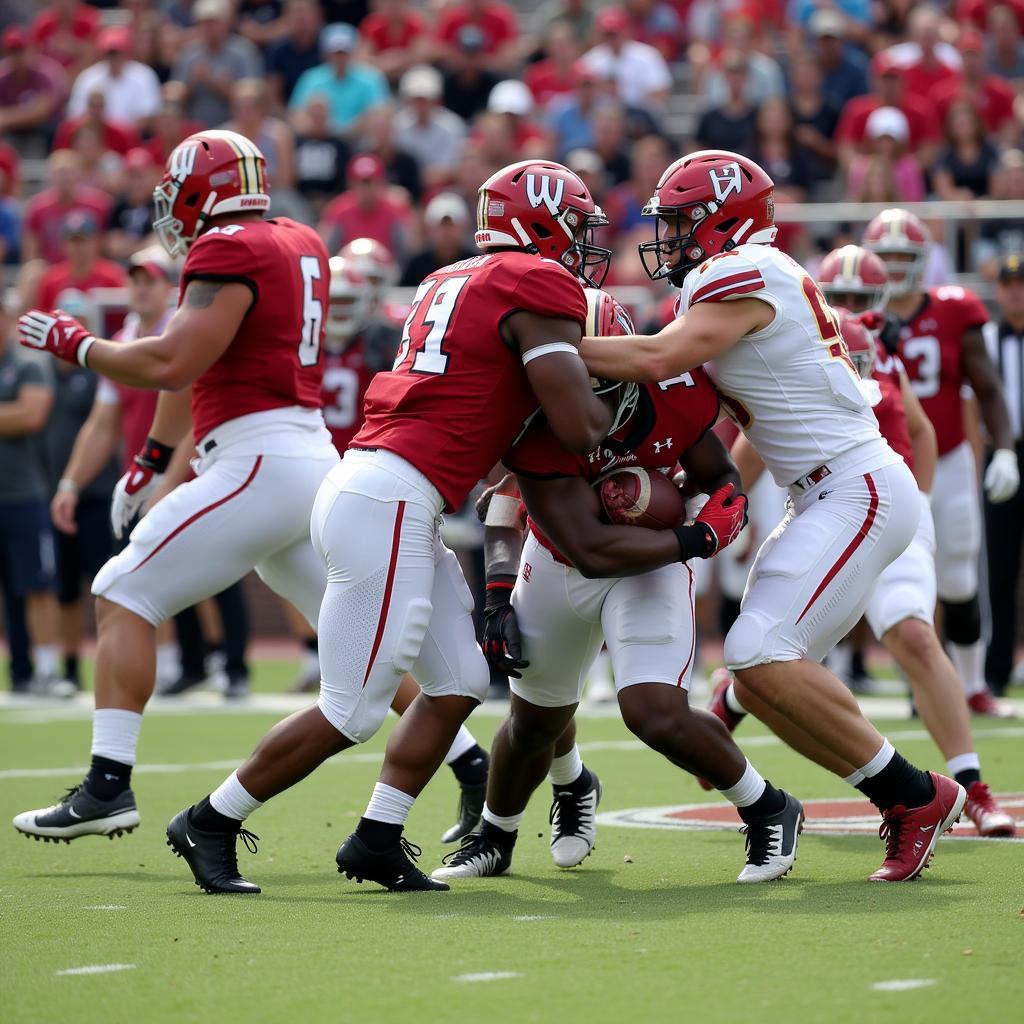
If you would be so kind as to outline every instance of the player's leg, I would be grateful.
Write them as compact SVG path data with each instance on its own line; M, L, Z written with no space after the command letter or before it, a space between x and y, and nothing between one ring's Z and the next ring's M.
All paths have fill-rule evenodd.
M914 851L906 837L920 820L931 833L940 833L957 819L966 795L954 781L917 769L894 749L865 718L845 686L817 662L863 613L878 575L909 545L918 522L919 495L911 474L901 462L859 475L833 478L797 498L796 515L774 536L759 555L739 619L726 640L726 660L737 676L736 693L741 704L756 714L766 706L815 740L845 766L828 765L838 775L851 765L856 770L841 777L858 784L884 812L889 839L886 864L873 877L881 881L913 878L926 866L934 841Z

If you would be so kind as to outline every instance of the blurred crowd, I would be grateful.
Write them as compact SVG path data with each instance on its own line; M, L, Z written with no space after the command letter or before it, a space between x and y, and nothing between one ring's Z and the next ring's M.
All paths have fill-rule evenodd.
M693 148L729 148L755 157L777 182L779 207L791 202L879 202L1024 198L1024 2L879 0L519 0L121 0L4 0L0 13L0 280L14 287L13 305L59 306L88 318L91 296L156 275L151 253L152 191L172 147L199 128L226 127L250 137L266 155L276 212L317 226L332 253L354 238L373 238L394 254L403 287L471 252L477 188L497 168L527 156L560 159L583 177L610 219L601 242L615 251L610 286L649 285L635 249L647 232L640 211L670 159ZM74 407L80 425L89 414L95 383L85 374L25 369L8 350L0 359L0 448ZM936 245L927 283L945 283L956 271L993 280L1008 253L1024 253L1024 223L1018 218L972 221L968 217L953 246ZM832 245L855 239L860 225L837 218L824 237L799 223L785 224L778 243L809 266ZM51 499L70 453L54 450L24 489L0 490L0 520L11 502ZM57 612L40 613L31 600L6 626L17 637L20 613L55 650ZM9 391L23 384L44 396L11 427L3 418ZM12 318L0 313L0 343L6 351ZM95 493L110 496L110 474L96 478ZM69 584L60 608L77 602L77 589ZM85 577L93 555L69 574ZM65 613L64 634L79 629Z

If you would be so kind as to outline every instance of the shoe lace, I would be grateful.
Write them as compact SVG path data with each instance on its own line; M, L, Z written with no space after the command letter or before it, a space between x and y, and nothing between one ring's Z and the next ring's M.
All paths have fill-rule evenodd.
M56 801L56 806L61 806L70 803L78 792L83 789L83 783L79 783L67 789L63 795Z
M243 827L238 830L237 835L241 840L251 854L256 854L258 851L257 842L261 838Z
M754 865L764 865L772 854L780 851L775 848L781 839L781 829L761 823L745 824L739 831L745 835L745 846L747 853L747 863Z
M414 862L422 855L422 849L417 845L409 841L402 835L399 840L399 844L402 850L408 858Z
M902 816L891 810L883 812L883 821L879 828L879 837L885 842L886 854L886 860L896 859L899 855L901 843L903 821Z
M252 854L258 853L257 841L261 838L242 826L236 833L225 832L221 834L223 841L221 847L221 864L232 877L237 876L239 873L235 838L241 839L247 850Z
M549 814L549 823L558 837L565 836L578 835L582 830L583 818L587 812L582 800L570 790L556 790Z
M486 844L482 836L478 833L471 833L462 838L459 848L448 853L442 859L442 864L447 865L452 864L459 865L467 863L485 851Z

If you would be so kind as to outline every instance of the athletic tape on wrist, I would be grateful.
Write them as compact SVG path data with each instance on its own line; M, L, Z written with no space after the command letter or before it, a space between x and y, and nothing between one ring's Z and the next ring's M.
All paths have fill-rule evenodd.
M86 359L89 351L96 340L94 336L86 336L79 345L76 352L76 359L80 366L88 369Z
M517 528L520 524L520 500L507 495L496 494L491 497L484 522L484 526Z

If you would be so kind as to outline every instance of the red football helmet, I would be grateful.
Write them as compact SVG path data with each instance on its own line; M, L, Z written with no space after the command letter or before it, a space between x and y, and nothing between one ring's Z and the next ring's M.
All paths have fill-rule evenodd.
M183 255L202 232L210 218L218 214L267 210L270 206L264 156L255 144L239 133L223 130L206 130L188 137L171 152L162 178L153 193L155 210L154 231L170 256Z
M325 345L331 352L342 352L349 346L357 333L368 322L373 306L372 285L362 274L354 262L341 256L330 258L329 306L325 327Z
M845 307L854 313L883 309L888 297L888 275L881 259L871 251L860 246L850 244L831 251L822 262L818 275L818 284L829 303L836 307Z
M527 160L506 166L487 179L480 188L477 215L476 246L484 251L506 248L520 249L557 261L594 288L600 286L610 265L611 251L593 244L592 229L607 224L607 219L594 201L585 183L569 169L553 161Z
M844 308L837 307L837 311L840 315L840 324L842 337L850 357L862 380L872 380L877 350L875 339L861 321L859 316Z
M377 240L363 237L355 239L343 246L338 255L350 263L355 270L369 285L372 293L371 304L375 306L384 301L388 291L396 285L399 277L399 268L389 249Z
M770 244L776 238L774 183L761 167L744 156L726 151L707 150L695 152L677 160L666 169L642 212L642 216L655 218L655 239L641 244L639 250L647 274L653 280L668 279L673 285L680 286L689 271L710 257L747 243ZM677 262L668 261L678 253Z
M862 241L864 246L881 257L889 277L891 295L903 295L918 289L922 279L929 250L932 240L929 230L917 216L899 208L883 210L866 227Z
M609 337L631 335L636 332L629 314L611 294L600 289L589 287L583 289L587 303L587 315L584 335ZM598 395L615 395L619 404L608 434L613 434L627 422L636 409L639 397L639 386L634 383L591 378L593 389Z

